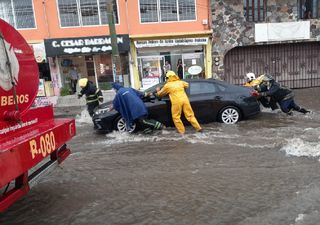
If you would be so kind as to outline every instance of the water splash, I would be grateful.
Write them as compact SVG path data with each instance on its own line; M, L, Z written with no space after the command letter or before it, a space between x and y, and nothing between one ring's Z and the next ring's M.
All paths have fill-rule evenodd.
M186 142L192 144L203 144L212 145L225 143L242 147L251 148L270 148L275 147L275 144L271 144L268 142L267 144L257 143L253 141L250 143L246 143L246 140L243 140L243 142L239 142L239 134L231 134L222 129L218 128L206 130L205 132L201 133L194 132L181 135L173 129L168 129L157 132L151 135L146 135L139 133L131 134L127 133L113 132L106 135L106 139L102 141L95 141L95 145L99 144L106 145L112 145L129 143L148 142L160 142L171 141Z
M92 124L92 119L89 114L87 110L85 109L83 110L82 110L81 114L76 116L76 121L77 125L86 124Z
M304 221L303 220L305 216L304 214L299 214L297 218L295 220L296 224L298 222Z
M287 139L287 144L286 144L279 150L284 151L285 151L287 155L297 156L300 157L304 156L309 157L319 157L320 155L320 143L318 142L311 142L304 140L300 138L293 138L288 140Z

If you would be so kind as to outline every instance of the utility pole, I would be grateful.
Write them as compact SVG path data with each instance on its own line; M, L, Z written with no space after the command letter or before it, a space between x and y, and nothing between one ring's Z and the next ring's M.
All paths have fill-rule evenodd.
M121 61L120 58L117 41L117 37L116 32L114 19L113 4L113 0L106 0L107 8L107 15L109 28L109 32L111 37L112 55L112 62L113 78L115 82L119 82L121 83L123 82L122 78L122 74L119 74L119 76L117 76L117 65L120 70L120 73L122 73Z

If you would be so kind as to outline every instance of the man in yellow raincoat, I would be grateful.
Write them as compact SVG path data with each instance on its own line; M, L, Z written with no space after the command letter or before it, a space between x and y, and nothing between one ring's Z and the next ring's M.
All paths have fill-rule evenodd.
M185 128L181 120L181 112L183 111L185 117L198 132L203 131L197 120L195 116L191 106L188 98L184 90L190 85L185 81L181 81L177 75L172 71L168 71L166 75L167 81L161 90L157 87L157 94L160 98L168 94L171 102L171 108L172 118L176 128L180 134L185 134Z

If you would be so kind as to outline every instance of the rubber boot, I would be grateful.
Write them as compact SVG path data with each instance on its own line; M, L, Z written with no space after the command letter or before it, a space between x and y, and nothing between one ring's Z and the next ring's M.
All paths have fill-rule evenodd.
M147 128L143 130L143 134L149 135L153 133L153 130L151 128Z
M286 113L287 115L292 116L293 114L292 109L287 112Z
M311 112L310 111L303 108L300 108L299 112L303 113L304 114Z

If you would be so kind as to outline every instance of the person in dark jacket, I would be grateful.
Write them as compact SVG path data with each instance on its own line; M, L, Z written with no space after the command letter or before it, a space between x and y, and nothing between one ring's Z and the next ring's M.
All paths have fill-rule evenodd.
M281 111L289 115L292 115L292 110L300 112L304 114L309 113L310 111L297 105L294 100L294 94L292 90L286 87L281 86L281 85L274 80L270 75L266 75L262 78L262 82L258 90L258 96L269 97L272 99L270 100L276 102L280 105Z
M86 99L87 109L90 116L92 117L94 113L94 109L98 106L99 106L99 102L103 102L103 96L101 90L97 88L96 87L93 83L86 78L83 78L79 80L79 85L81 89L80 93L78 94L78 98L80 98L84 95L86 95Z
M132 88L126 88L122 86L118 83L113 83L112 88L116 90L116 95L113 101L113 108L121 114L124 119L126 123L127 131L134 122L141 124L144 133L150 133L154 130L160 130L164 128L163 124L157 121L152 119L148 119L148 111L142 99L149 96L149 94L138 91Z
M180 80L182 80L184 78L183 75L183 66L182 59L178 59L177 65L177 69L175 70L177 70L177 74Z
M246 74L247 82L243 86L250 87L256 90L260 88L261 88L260 85L262 82L262 80L265 75L263 74L256 78L255 74L251 72ZM260 97L256 99L263 105L263 107L267 108L271 108L273 110L278 109L278 107L275 101L270 101L271 99L270 97L258 96Z

